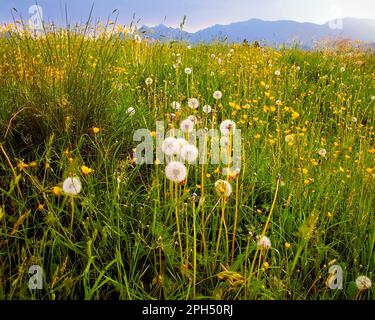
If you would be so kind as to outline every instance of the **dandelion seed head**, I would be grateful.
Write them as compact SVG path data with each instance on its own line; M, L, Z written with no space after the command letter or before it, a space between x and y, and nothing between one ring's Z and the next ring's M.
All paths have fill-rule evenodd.
M372 287L372 283L371 281L368 277L364 276L358 276L355 282L358 289L358 290L363 291L370 289Z
M261 250L265 250L271 248L271 242L269 238L265 236L258 236L257 239L257 247Z
M147 79L146 77L145 83L147 86L151 86L153 82L153 79L149 77Z
M323 148L319 150L318 153L321 157L325 157L327 153L326 149Z
M282 73L278 70L276 70L274 74L277 76L280 76L281 74Z
M190 75L192 73L192 69L188 67L184 69L185 74Z
M228 181L219 179L215 183L215 189L219 196L228 198L231 195L232 191L232 187L230 183Z
M220 91L215 91L213 94L213 98L217 100L221 99L222 97L222 92Z
M172 181L175 182L179 183L185 180L187 174L187 170L185 165L182 163L177 161L173 161L169 163L168 164L165 169L165 173L167 178Z
M199 107L199 103L198 99L194 98L190 98L188 101L188 104L189 108L193 109L197 109Z
M169 137L165 139L162 144L162 151L168 156L172 156L178 154L180 150L180 146L179 143L176 138L172 137Z
M224 120L220 125L220 130L223 136L229 136L231 132L234 134L236 127L236 125L234 121L230 120Z
M197 147L191 144L187 144L181 148L180 155L183 160L188 162L191 163L192 163L197 159L198 155L198 151Z
M135 109L133 107L129 107L126 112L128 112L126 113L130 116L133 116L135 113Z
M190 119L186 119L182 121L180 125L180 128L183 132L188 133L192 132L194 128L194 124Z
M63 188L62 186L63 192L67 195L77 195L80 193L82 189L82 185L80 179L77 177L68 177L70 178L65 179L63 183Z

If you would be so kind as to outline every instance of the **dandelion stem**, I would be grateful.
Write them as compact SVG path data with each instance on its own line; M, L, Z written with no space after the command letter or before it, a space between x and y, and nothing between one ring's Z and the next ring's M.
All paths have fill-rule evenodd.
M162 255L162 244L160 244L158 249L159 253L159 275L158 277L161 285L160 286L159 295L159 299L161 299L162 289L163 273Z
M274 209L278 193L280 181L280 175L277 176L277 181L276 188L272 205L266 222L265 226L261 235L261 236L265 236L268 226L270 222L271 217Z
M225 231L226 245L226 251L227 259L227 263L229 263L229 237L227 224L225 220L225 216L223 214L222 216L222 220L224 227Z
M178 201L178 185L175 185L175 204L176 202L175 212L177 228L178 238L180 250L181 263L183 263L183 253L181 236L179 218Z
M232 264L234 260L235 244L235 239L237 228L238 218L238 214L239 196L239 175L236 175L236 196L235 211L234 224L234 228L232 240L232 251L231 262Z
M70 230L73 231L74 214L74 197L72 196L70 197L71 203L71 217Z
M196 291L196 282L197 264L197 243L196 224L196 215L195 204L193 201L193 240L194 244L193 261L193 296L195 299Z
M203 253L205 256L206 248L205 229L205 216L204 203L205 199L204 192L205 188L204 190L204 165L202 162L201 175L201 201L202 219L202 247Z
M223 222L225 225L225 218L224 220L225 214L225 210L224 197L222 197L221 213L221 217L219 225L219 230L217 239L216 250L216 258L218 255L219 249L221 237L222 230L222 226Z
M185 260L188 261L189 261L189 227L188 206L186 205L184 206L185 210L185 223L186 225L185 234L186 232L185 237L186 247L185 251L186 255Z

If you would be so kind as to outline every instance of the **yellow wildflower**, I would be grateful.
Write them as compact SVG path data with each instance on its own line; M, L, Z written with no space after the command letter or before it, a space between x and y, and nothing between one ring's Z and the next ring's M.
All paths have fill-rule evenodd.
M94 134L98 134L100 132L100 128L96 127L92 127L92 131Z
M29 167L33 168L37 166L37 162L35 161L33 161L29 163Z
M292 114L292 120L297 120L300 116L301 115L297 112L295 110Z
M52 193L56 196L60 196L62 194L63 190L58 186L54 186L52 189Z
M82 167L81 165L81 169L80 167L82 173L87 176L93 172L94 171L90 168L84 165Z
M18 169L21 171L23 171L29 167L29 165L22 161L20 161L17 165Z

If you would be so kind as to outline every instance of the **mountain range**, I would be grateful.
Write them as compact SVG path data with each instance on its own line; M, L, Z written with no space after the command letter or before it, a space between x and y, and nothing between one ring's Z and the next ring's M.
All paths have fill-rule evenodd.
M354 41L359 40L363 42L375 45L375 19L344 18L340 21L330 21L324 24L304 23L286 20L274 21L266 21L258 19L251 19L246 21L233 23L226 25L215 25L198 31L194 33L190 33L177 28L168 27L161 24L154 27L143 26L139 29L145 37L162 41L181 40L191 43L208 42L215 41L242 42L245 40L250 43L256 41L261 43L270 45L293 44L297 43L302 47L311 48L315 42L324 39L332 41L342 39Z

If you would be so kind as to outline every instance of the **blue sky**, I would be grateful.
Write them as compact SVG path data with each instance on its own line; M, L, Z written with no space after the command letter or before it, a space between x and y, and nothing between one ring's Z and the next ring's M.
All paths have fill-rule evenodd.
M184 15L188 16L184 30L192 31L216 24L228 24L233 22L247 20L251 18L258 18L266 20L278 20L285 19L305 22L324 23L329 20L339 17L375 18L375 0L37 0L38 4L42 6L44 14L44 18L58 23L64 21L66 3L71 21L84 21L88 16L91 7L94 2L94 16L106 20L114 9L119 9L119 21L126 24L131 22L134 13L136 20L140 19L139 25L145 24L151 26L161 23L171 26L178 26ZM28 8L36 2L35 0L0 0L0 22L7 22L12 21L11 10L14 6L24 19L28 17Z

